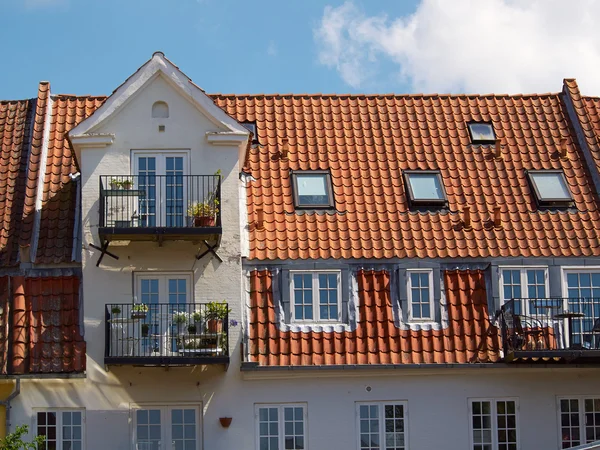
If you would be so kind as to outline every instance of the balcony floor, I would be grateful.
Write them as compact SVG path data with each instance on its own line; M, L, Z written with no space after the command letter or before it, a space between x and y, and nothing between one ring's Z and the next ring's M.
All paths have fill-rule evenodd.
M167 367L183 366L202 365L212 365L221 364L228 366L230 360L229 356L142 356L113 356L104 358L105 365L123 365L144 366Z
M211 240L217 239L222 233L222 227L101 227L97 230L102 241L124 240L135 241L159 241L174 240L197 241L204 239Z

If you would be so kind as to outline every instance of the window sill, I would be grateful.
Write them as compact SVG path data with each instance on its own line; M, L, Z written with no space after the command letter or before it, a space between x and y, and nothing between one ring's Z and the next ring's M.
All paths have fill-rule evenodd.
M280 323L280 330L286 332L286 331L293 332L324 332L328 333L333 332L340 332L351 331L351 327L349 323L335 322L294 322L290 323Z
M440 322L431 320L409 320L403 324L405 329L409 329L412 331L418 331L441 330L442 326Z

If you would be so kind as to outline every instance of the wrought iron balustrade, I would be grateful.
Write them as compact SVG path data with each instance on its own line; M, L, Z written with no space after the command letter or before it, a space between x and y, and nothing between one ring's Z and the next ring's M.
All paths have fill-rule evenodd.
M515 354L525 352L530 356L537 354L541 356L558 356L571 354L575 351L584 356L587 351L589 355L600 356L600 298L515 298L505 303L501 309L500 316L503 345L505 355Z
M191 229L214 228L221 226L221 175L153 175L108 175L100 176L100 228L137 230L150 229Z
M160 303L140 304L129 303L125 304L107 304L105 311L105 364L178 365L228 363L229 359L228 337L229 319L225 305L221 315L215 315L208 304L192 303Z

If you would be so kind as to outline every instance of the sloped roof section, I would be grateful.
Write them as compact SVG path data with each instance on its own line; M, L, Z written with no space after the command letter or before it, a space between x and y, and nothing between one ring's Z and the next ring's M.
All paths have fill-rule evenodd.
M259 146L251 149L246 167L256 180L249 183L247 199L250 228L250 259L258 260L422 257L503 257L600 256L598 198L566 111L561 93L533 95L455 95L352 96L348 95L213 95L215 102L240 122L256 122ZM325 213L295 212L290 172L317 169L331 171L336 210ZM404 170L440 170L449 208L439 211L416 211L410 209L402 176ZM539 209L527 178L527 170L555 169L564 171L575 206L566 210ZM472 145L467 126L470 121L491 122L501 143L499 153L491 146ZM284 139L288 139L288 158L280 157ZM470 209L470 227L464 226L464 207ZM495 208L500 208L500 226L495 226L493 220ZM256 226L259 209L263 215L263 227ZM567 158L562 158L561 145L567 147Z
M38 244L35 263L57 263L70 261L72 253L74 225L76 218L75 204L76 200L76 194L75 185L70 176L78 171L75 155L67 139L67 133L79 123L93 113L107 98L86 96L82 97L60 95L53 98L48 145L48 154L46 161Z
M0 101L0 267L10 267L18 264L19 236L22 225L22 216L25 192L26 179L29 145L32 123L32 114L35 107L35 101L28 100L20 101Z
M276 315L273 294L273 276L269 270L252 271L250 287L249 350L248 360L262 366L296 366L398 364L456 364L497 362L499 358L500 348L498 330L489 321L484 273L480 271L447 271L444 275L449 327L438 330L418 330L400 329L395 324L390 292L390 274L385 271L362 270L357 273L359 305L359 319L356 330L343 332L280 332Z

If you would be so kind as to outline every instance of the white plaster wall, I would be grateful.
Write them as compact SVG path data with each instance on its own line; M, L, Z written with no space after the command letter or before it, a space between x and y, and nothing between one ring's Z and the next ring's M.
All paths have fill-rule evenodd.
M256 436L254 410L255 403L306 403L308 410L307 437L309 450L340 450L357 449L355 403L400 400L408 401L408 425L410 450L429 450L433 449L464 450L469 448L468 398L516 397L519 403L518 422L521 450L547 450L559 448L558 421L556 406L557 396L600 396L599 369L539 369L532 371L517 369L475 369L401 370L381 373L373 372L348 378L349 371L340 371L327 378L318 377L318 371L304 373L301 378L249 380L243 378L235 365L225 375L222 371L193 369L120 368L90 386L89 380L24 381L21 394L13 404L14 423L32 422L32 406L86 407L87 450L113 449L130 449L130 430L129 405L133 403L156 402L201 404L204 410L203 425L203 450L254 449ZM217 419L223 416L233 417L231 428L223 430Z

